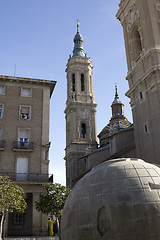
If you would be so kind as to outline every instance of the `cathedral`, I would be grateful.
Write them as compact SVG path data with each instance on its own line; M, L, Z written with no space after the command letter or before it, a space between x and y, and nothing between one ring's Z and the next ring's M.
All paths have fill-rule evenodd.
M99 147L97 143L96 120L96 104L94 98L92 84L92 70L93 68L91 60L87 56L83 47L83 39L79 29L79 23L77 23L77 32L74 38L74 46L73 53L68 60L66 71L67 75L67 97L65 113L66 121L66 152L65 156L66 164L66 183L71 189L75 183L94 167L107 160L118 158L140 158L150 163L159 164L160 148L159 149L160 123L159 119L160 115L159 101L160 95L160 50L159 38L160 36L159 22L160 18L160 0L144 0L140 1L132 0L120 0L119 9L116 15L123 28L127 61L128 71L126 79L128 80L129 88L126 94L130 99L133 118L133 125L128 121L124 114L124 106L118 95L117 85L115 88L115 96L111 106L112 110L112 115L109 122L98 135L99 141Z

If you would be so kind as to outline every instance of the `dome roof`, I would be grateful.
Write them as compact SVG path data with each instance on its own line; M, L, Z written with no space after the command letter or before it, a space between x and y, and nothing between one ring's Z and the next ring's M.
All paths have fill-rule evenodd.
M116 97L112 103L112 105L117 104L123 104L121 100L119 98L119 96L117 99Z
M83 47L83 38L79 31L79 23L77 23L77 32L75 36L73 42L74 40L74 46L73 55L72 57L78 56L83 57L85 57L85 53Z
M116 131L114 130L118 131L122 131L130 128L133 127L133 123L132 125L126 118L122 120L109 121L111 122L105 126L102 130L101 132L110 131Z
M123 239L132 240L142 239L149 240L155 240L160 239L160 230L159 226L160 220L160 169L159 167L139 159L117 159L115 160L107 161L95 167L76 184L68 198L63 211L61 226L61 232L62 240L99 240L103 239L112 240L119 240Z
M83 41L83 38L81 34L80 35L80 31L79 33L78 31L74 38L74 42L78 40Z

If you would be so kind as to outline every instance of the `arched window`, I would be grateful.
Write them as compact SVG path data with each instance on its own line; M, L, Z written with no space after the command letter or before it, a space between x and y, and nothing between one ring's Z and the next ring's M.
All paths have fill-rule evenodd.
M140 53L142 51L142 47L140 35L137 29L136 33L135 38L136 36L135 42L136 40L136 47L138 52Z
M84 81L84 74L81 74L81 91L84 91L85 90Z
M74 93L75 89L75 74L73 72L72 77L72 90Z
M142 52L142 44L140 34L137 28L135 28L133 32L133 52L134 60L135 60L139 57L141 52Z
M81 125L81 138L84 138L82 139L86 138L86 125L87 124L83 123Z

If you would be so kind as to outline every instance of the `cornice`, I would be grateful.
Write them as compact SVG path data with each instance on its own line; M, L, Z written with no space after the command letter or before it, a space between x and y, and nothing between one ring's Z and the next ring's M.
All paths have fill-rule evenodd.
M151 73L155 71L160 70L160 65L156 65L152 67L151 67L143 74L141 78L138 78L136 82L133 87L132 87L127 91L125 95L130 98L131 93L137 88L140 83L144 81L147 77L151 75Z
M56 81L48 80L40 79L32 78L18 77L10 76L0 75L0 81L9 82L21 83L39 85L48 85L50 88L50 96L51 96L53 91L56 84Z
M126 7L130 0L125 0L121 1L119 5L119 9L116 15L116 18L121 21L120 16Z

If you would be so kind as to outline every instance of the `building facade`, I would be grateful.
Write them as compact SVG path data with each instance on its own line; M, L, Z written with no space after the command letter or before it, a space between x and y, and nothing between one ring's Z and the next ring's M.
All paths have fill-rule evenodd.
M122 25L124 34L128 71L127 78L129 85L129 89L126 95L130 98L133 116L135 138L137 157L156 164L160 164L160 150L159 146L160 128L160 108L159 104L160 94L160 29L159 25L160 17L160 0L121 0L118 12L116 16L120 21Z
M115 93L115 97L111 107L112 109L112 116L109 123L104 127L98 136L101 144L98 147L96 135L96 105L94 101L92 82L92 67L90 58L87 58L83 48L83 38L79 31L79 23L77 23L77 32L74 38L74 46L73 55L69 58L66 69L67 77L67 97L65 113L66 115L66 153L65 157L66 163L66 185L72 189L76 182L95 166L104 161L115 158L126 157L136 157L133 126L124 115L124 105L119 98L116 85Z
M103 162L111 159L120 158L127 158L131 157L134 158L136 157L135 146L134 131L133 126L124 115L124 105L119 98L116 87L115 97L113 102L111 106L112 110L112 116L109 122L102 130L98 135L100 146L95 149L90 151L86 151L82 157L76 159L76 172L68 176L69 178L68 186L72 188L80 179L94 167Z
M87 155L87 153L80 159L77 158L77 163L79 163L79 172L76 176L75 180L71 177L74 183L79 180L82 176L94 166L101 162L112 158L123 157L136 157L155 164L160 164L160 150L159 146L160 126L160 109L159 105L160 93L160 30L159 26L160 16L160 0L120 0L119 9L116 16L120 21L122 25L124 34L125 45L128 69L127 78L129 85L129 89L126 94L130 99L130 102L132 110L133 120L133 126L123 131L118 131L119 126L124 122L127 128L125 117L123 115L123 105L119 102L119 104L112 104L112 117L109 124L105 127L99 135L100 141L100 147ZM115 112L120 114L117 119ZM115 101L118 101L115 95ZM121 114L119 111L120 108Z
M92 71L93 67L90 59L86 55L83 48L83 40L82 36L79 31L79 23L77 23L77 32L74 38L74 48L72 58L71 55L68 61L66 70L67 76L67 97L65 113L66 117L66 153L65 157L66 163L66 180L67 186L73 187L72 178L76 177L78 173L78 164L77 160L85 155L87 151L91 151L97 148L96 117L96 105L94 101L92 82Z
M26 199L28 206L24 214L13 213L8 215L6 226L6 234L10 236L37 235L46 235L48 230L48 224L47 217L39 212L35 208L35 202L39 201L40 193L44 191L41 184L49 182L49 175L48 168L49 164L48 153L50 145L49 138L49 108L50 98L54 89L56 82L52 81L17 77L0 76L0 175L6 175L17 184L21 186L26 193L27 198Z

